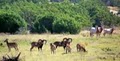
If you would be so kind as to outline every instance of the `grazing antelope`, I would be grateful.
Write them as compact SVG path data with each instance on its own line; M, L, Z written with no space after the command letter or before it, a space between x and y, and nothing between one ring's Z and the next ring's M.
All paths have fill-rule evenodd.
M82 50L85 52L87 52L84 45L82 44L78 44L76 45L77 51L78 52Z
M39 39L38 42L31 42L31 46L30 50L31 52L33 48L36 47L37 47L39 51L40 48L42 52L42 48L45 41L45 45L47 42L47 40L43 40Z
M52 43L50 43L51 54L52 52L54 54L56 49L55 45Z
M8 42L8 39L7 39L3 42L6 42L7 46L10 52L12 47L13 48L17 51L18 50L18 46L17 43L13 42Z
M71 49L70 44L66 44L66 49L65 47L66 51L66 55L68 53L71 53Z
M112 35L112 34L114 30L114 28L110 28L108 29L104 29L104 31L103 35L105 36L107 34Z
M65 50L66 44L70 44L72 42L72 38L63 38L63 41L56 41L53 43L56 47L56 49L59 45L59 47L63 47Z
M4 56L3 55L3 59L0 61L19 61L19 57L21 53L21 51L18 55L18 56L10 58L12 57L8 56L8 58Z

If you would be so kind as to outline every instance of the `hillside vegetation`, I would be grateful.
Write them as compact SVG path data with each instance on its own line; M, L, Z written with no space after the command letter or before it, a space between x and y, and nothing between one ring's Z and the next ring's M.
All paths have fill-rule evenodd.
M99 20L100 21L105 25L109 26L113 25L117 25L117 27L120 23L119 18L111 14L104 3L100 0L80 0L78 1L76 0L75 3L70 2L69 0L65 0L61 2L50 2L47 0L8 0L1 0L0 3L0 27L0 32L6 32L15 33L20 28L22 28L26 30L29 30L34 33L43 33L47 32L56 33L66 33L75 34L79 33L81 29L88 27L90 27L94 22L95 24L95 20Z

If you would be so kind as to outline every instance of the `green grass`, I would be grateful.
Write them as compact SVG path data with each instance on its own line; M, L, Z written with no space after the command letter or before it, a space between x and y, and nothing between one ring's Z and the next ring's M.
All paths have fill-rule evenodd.
M0 59L2 59L2 56L6 56L6 54L12 56L16 56L20 51L21 53L20 60L23 61L112 61L116 60L114 61L119 61L120 59L120 46L119 48L120 42L120 36L119 34L115 34L111 36L102 37L104 36L102 36L98 38L94 37L93 38L89 37L82 37L80 34L76 35L57 34L32 34L30 35L8 35L0 36L0 43L3 43L4 47L0 46ZM73 38L73 42L71 44L72 52L67 54L64 54L65 52L62 47L58 47L55 54L51 54L50 49L49 43L56 41L60 41L65 37L69 37ZM46 45L43 46L43 51L38 51L37 48L34 48L32 52L29 51L30 47L31 47L30 42L35 41L39 40L37 39L46 39L48 41ZM19 47L19 51L15 51L13 48L10 53L9 51L8 53L8 50L6 45L3 41L7 38L8 38L10 42L15 39L17 40L13 42L17 42ZM86 50L88 51L87 53L81 52L77 52L76 49L76 44L79 43L88 43L87 47L86 45Z

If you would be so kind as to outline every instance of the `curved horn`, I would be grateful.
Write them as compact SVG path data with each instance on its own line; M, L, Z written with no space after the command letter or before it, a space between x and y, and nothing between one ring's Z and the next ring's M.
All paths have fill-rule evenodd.
M72 42L72 38L68 38L69 41Z
M39 39L38 42L41 42L41 39Z
M63 41L66 41L67 39L68 38L63 38Z
M47 41L47 40L43 40L45 43L46 45Z

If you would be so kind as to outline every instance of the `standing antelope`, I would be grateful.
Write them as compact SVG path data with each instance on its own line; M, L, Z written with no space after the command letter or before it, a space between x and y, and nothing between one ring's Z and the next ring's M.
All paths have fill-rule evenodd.
M71 53L71 49L70 44L66 44L66 49L65 47L66 51L66 55L68 53Z
M113 35L112 34L114 30L114 28L110 28L108 29L104 29L104 31L103 35L105 36L107 34Z
M95 36L100 36L101 33L103 29L100 25L100 27L92 27L90 30L90 36L93 37L95 33L97 35Z
M59 47L63 47L65 49L67 44L70 44L72 42L72 38L63 38L63 40L61 41L56 41L53 43L56 47L56 49L59 45Z
M39 49L37 50L41 49L41 51L44 43L44 41L46 45L47 41L48 40L43 40L39 39L38 42L31 42L31 46L30 50L31 52L33 48L36 47Z
M13 42L8 42L8 39L7 39L3 42L6 42L7 46L10 52L12 47L13 48L17 51L18 50L18 46L17 43Z
M52 52L54 54L56 49L55 45L52 43L50 43L51 54Z

